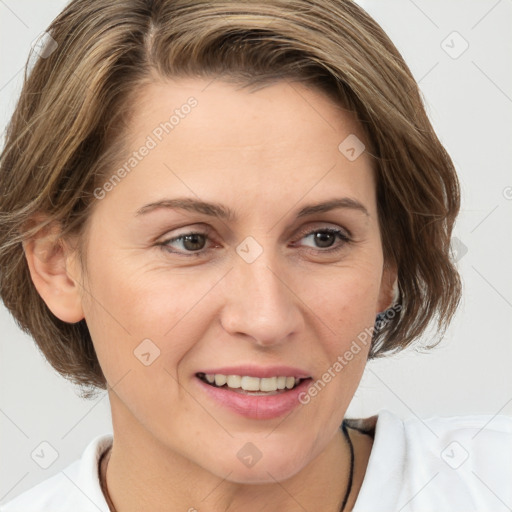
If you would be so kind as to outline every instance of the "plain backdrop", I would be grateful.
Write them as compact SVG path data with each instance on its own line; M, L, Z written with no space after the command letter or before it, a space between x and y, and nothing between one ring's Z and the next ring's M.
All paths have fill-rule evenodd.
M423 353L412 349L388 359L370 362L348 411L347 417L369 416L385 408L405 418L473 414L512 414L512 323L512 240L512 67L512 0L449 1L445 0L360 0L360 4L380 23L400 50L420 85L430 117L441 140L454 160L462 186L462 209L454 233L460 271L464 282L464 300L444 340L434 351ZM95 435L112 430L108 398L105 391L92 401L80 400L70 383L58 375L42 357L31 338L21 332L2 304L0 308L1 385L0 408L0 504L56 473L81 456L84 448ZM0 0L0 126L3 130L11 114L22 83L23 69L31 44L67 2L59 0ZM30 456L45 441L55 449L56 460L44 470Z

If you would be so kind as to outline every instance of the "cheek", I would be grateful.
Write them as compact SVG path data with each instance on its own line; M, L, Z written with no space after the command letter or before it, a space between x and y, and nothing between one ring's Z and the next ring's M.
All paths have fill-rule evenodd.
M128 371L141 382L167 380L176 374L176 366L198 338L207 320L201 308L200 300L214 285L207 279L192 279L190 272L181 272L167 268L155 269L133 264L136 258L113 257L99 248L90 267L89 280L86 286L90 293L84 312L94 345L105 376L111 385L119 380ZM158 373L147 369L160 367L162 371Z
M97 294L98 299L93 306L90 316L94 319L91 331L101 340L111 348L111 355L116 357L131 358L138 350L148 349L158 353L166 358L179 359L194 341L193 331L200 329L200 308L196 307L198 301L209 289L205 282L199 283L183 278L164 279L155 275L139 278L133 275L125 280L120 274L115 279L111 274L103 283Z
M321 284L321 286L311 286L312 291L303 299L312 312L312 320L318 327L316 341L309 348L312 354L318 353L320 348L324 356L322 366L326 370L324 376L330 392L323 395L325 400L331 403L324 410L339 411L339 401L344 397L347 406L357 387L367 361L367 356L370 348L375 320L375 311L380 287L381 269L370 260L361 258L358 262L329 270L329 276L309 276L309 284Z
M375 310L379 297L381 274L381 267L361 258L357 261L330 268L321 275L317 272L309 275L301 286L304 291L305 302L328 324L332 324L333 331L344 333L352 329L363 328L371 321L372 325L375 319Z

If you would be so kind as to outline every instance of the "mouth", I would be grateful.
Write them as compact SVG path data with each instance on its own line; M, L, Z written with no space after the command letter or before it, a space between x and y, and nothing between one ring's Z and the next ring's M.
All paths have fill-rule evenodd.
M303 378L288 376L274 376L261 378L252 376L242 375L207 374L199 371L195 376L208 385L216 388L228 390L236 393L255 396L268 396L282 394L295 389L304 381L311 380L311 377Z

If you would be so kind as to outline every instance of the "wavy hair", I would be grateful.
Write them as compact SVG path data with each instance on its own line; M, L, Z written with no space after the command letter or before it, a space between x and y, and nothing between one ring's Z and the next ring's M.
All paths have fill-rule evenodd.
M123 138L133 101L142 86L156 79L188 77L219 78L247 87L263 86L279 80L298 81L319 89L343 107L355 112L369 143L376 163L378 212L385 264L397 265L400 311L374 331L368 358L382 357L407 348L434 322L436 339L440 340L460 302L461 282L450 252L451 231L460 206L459 184L452 161L438 139L427 116L418 86L398 50L380 27L358 4L347 0L72 0L47 29L47 45L27 61L23 88L8 127L0 161L0 296L21 329L31 335L54 370L84 389L82 397L91 398L95 388L106 389L106 381L97 358L85 319L71 325L53 316L33 285L21 243L55 222L61 227L61 239L77 239L80 257L86 244L85 230L96 200L93 191L111 172L123 148Z

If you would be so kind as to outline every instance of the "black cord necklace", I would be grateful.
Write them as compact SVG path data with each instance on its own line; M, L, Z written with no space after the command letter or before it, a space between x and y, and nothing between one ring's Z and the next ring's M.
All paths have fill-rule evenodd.
M346 423L344 419L341 427L344 434L348 442L350 449L351 456L350 467L350 472L347 490L344 497L341 508L340 507L340 512L344 512L347 501L351 491L353 478L354 462L354 451L352 442L348 433ZM106 498L107 503L111 511L115 512L115 508L112 502L106 485L101 477L101 469L100 471L100 482L101 488ZM106 456L110 449L103 454L100 460L100 467L101 465L101 459Z
M351 458L350 463L350 469L349 480L346 493L339 512L343 512L344 510L350 494L352 486L354 466L354 451L352 442L348 433L347 428L346 422L347 421L343 420L341 428L348 442L350 449Z

